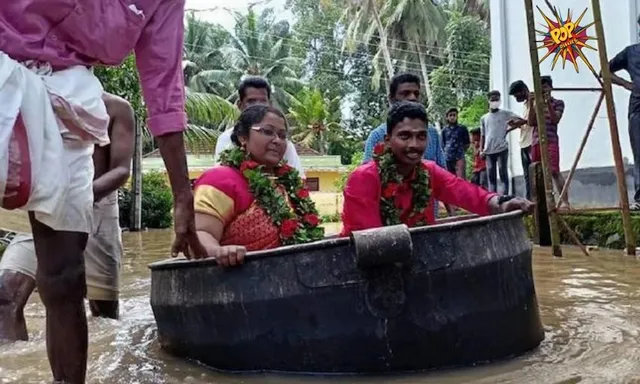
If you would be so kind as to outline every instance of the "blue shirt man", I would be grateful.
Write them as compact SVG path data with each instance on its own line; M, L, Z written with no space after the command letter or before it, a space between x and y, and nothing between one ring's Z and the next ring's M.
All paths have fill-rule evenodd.
M455 108L450 108L446 114L446 124L442 131L442 135L441 139L443 146L444 156L447 170L461 178L466 179L466 163L465 154L470 145L470 136L466 127L458 123L458 110Z

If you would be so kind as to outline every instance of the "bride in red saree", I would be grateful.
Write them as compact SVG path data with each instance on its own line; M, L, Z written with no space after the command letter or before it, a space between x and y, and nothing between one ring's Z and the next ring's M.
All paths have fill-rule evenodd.
M197 234L207 252L207 256L215 258L221 266L233 266L243 263L246 252L276 248L280 246L315 241L324 238L324 230L319 225L320 220L314 204L297 171L283 161L288 135L288 124L281 111L268 105L254 105L244 110L234 128L232 140L236 146L220 154L221 165L208 170L196 181L194 193Z

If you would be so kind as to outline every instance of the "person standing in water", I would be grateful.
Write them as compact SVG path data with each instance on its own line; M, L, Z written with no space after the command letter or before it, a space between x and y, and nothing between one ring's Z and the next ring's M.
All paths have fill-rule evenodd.
M526 84L521 80L517 80L510 85L509 94L515 98L517 102L523 104L523 117L511 120L509 123L509 132L516 129L520 129L521 164L522 163L526 197L527 199L531 199L531 192L529 177L529 169L532 162L531 157L531 149L533 141L533 127L527 124L530 104L529 97L530 93Z
M509 146L506 137L509 121L518 117L518 116L511 112L500 108L501 102L501 95L499 91L494 90L488 93L489 110L491 110L481 118L481 135L480 148L482 149L481 156L486 159L486 163L489 191L494 192L498 192L497 176L498 174L503 187L501 193L509 194L508 163Z
M133 110L128 102L116 96L105 93L104 100L110 118L109 133L112 145L96 147L93 156L95 171L93 183L94 199L94 227L84 252L87 284L87 297L92 315L98 317L105 317L115 319L119 318L119 303L118 299L120 267L123 249L121 239L121 230L119 226L117 189L125 183L130 175L130 168L134 147L134 137L135 123ZM28 340L24 308L36 286L37 262L33 236L18 233L5 251L0 261L0 340Z
M38 263L36 282L39 294L46 308L46 328L47 350L54 379L59 382L83 384L86 376L88 337L84 300L86 285L83 261L88 234L92 232L93 194L93 149L95 144L108 144L108 115L102 99L103 88L89 68L99 64L117 66L134 51L148 115L147 125L155 138L166 167L174 197L174 230L176 236L171 249L172 257L184 252L187 258L206 257L206 251L198 239L195 228L193 195L188 176L183 132L186 128L185 91L182 64L185 0L76 1L11 0L3 2L0 13L0 101L7 102L0 111L0 132L29 132L45 137L44 144L56 147L59 164L45 164L67 173L67 180L57 180L59 191L48 202L60 209L46 212L43 205L28 208ZM34 186L46 186L47 172L43 171L34 175ZM51 85L66 89L65 95L51 93ZM33 203L29 201L15 208L22 208ZM6 147L0 157L7 156ZM38 188L30 188L32 194Z
M553 82L551 76L541 76L541 84L544 104L543 106L545 123L548 145L548 153L553 182L559 195L564 188L565 181L560 169L560 157L558 127L563 115L565 107L564 101L556 98L552 97L551 93L553 89ZM532 162L541 162L541 147L539 142L538 127L535 103L535 97L534 93L530 93L529 97L528 118L527 124L533 128L533 138L531 150L531 158ZM567 191L562 201L561 209L570 209L569 194Z

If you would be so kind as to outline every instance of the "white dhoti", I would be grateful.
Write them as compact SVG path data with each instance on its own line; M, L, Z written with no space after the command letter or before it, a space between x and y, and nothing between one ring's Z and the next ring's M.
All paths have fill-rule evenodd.
M118 209L117 192L115 192L94 205L93 209L94 217L92 231L89 235L87 246L84 253L87 289L87 299L113 301L118 300L119 292L119 281L122 255L123 251ZM37 268L37 259L33 239L30 234L17 234L5 251L0 261L0 270L16 271L35 279Z
M0 51L0 202L3 208L33 211L37 220L56 230L90 233L91 229L93 195L92 191L93 171L92 157L94 145L107 145L109 141L107 131L109 119L102 97L103 89L99 81L87 67L77 66L54 72L49 65L35 62L19 63Z

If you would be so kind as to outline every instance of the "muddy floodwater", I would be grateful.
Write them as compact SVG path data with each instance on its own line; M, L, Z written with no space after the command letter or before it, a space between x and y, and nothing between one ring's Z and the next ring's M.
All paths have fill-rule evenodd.
M328 378L264 375L224 375L198 365L169 356L159 348L152 311L149 304L150 276L147 264L167 258L171 231L154 231L141 233L124 233L126 254L123 263L121 302L121 321L89 318L90 341L88 383L128 384L183 383L249 384L276 383L280 384L331 383L569 383L640 383L640 264L636 259L623 256L622 252L601 250L586 258L574 248L565 248L565 258L553 258L548 249L535 248L534 271L537 294L547 337L538 349L522 357L469 368L404 376ZM50 383L50 372L46 357L43 328L45 313L37 295L33 295L26 309L26 315L31 341L0 346L0 383Z

